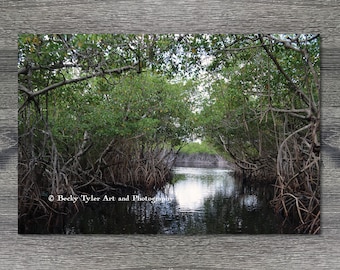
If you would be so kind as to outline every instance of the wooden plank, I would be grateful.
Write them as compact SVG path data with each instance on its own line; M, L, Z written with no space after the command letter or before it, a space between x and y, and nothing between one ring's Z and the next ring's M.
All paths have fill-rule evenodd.
M255 269L309 269L313 268L334 269L338 264L340 249L340 208L339 204L340 196L340 142L337 136L340 131L339 65L340 61L340 9L338 1L330 0L279 1L249 0L234 1L226 0L146 1L82 1L55 1L45 0L15 1L1 1L0 18L1 22L0 31L0 140L0 226L1 236L0 253L1 269L80 269L84 268L109 269ZM284 32L306 32L320 33L322 37L322 94L322 152L323 166L321 175L322 179L322 234L318 236L297 236L291 235L269 236L196 236L192 237L160 236L84 236L80 235L72 236L23 236L17 234L17 157L15 144L17 124L16 37L21 32L53 33L104 32L118 33L145 32L149 33L184 32L227 33Z

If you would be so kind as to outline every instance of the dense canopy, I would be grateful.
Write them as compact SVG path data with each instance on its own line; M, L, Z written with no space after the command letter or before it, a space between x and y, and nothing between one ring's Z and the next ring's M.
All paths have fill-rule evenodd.
M203 34L116 34L53 34L49 35L23 34L18 37L19 143L19 217L28 213L61 211L65 207L46 201L45 194L75 194L81 191L96 191L120 186L136 188L149 192L164 185L171 177L171 168L181 147L194 140L202 141L236 165L236 173L252 182L272 184L276 190L272 203L275 210L285 216L298 221L297 232L318 233L320 229L320 181L319 177L320 145L320 36L308 34L275 35L255 34L251 35Z

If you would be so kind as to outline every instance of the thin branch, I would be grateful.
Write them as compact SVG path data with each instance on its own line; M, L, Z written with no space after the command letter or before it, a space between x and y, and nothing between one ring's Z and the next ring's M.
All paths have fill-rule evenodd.
M19 85L19 90L25 93L31 98L41 95L59 87L62 86L87 80L89 79L107 74L120 74L126 71L133 69L135 69L135 66L125 66L125 67L108 70L104 71L104 70L90 74L86 76L74 79L66 80L53 84L43 89L36 92L29 91L25 86Z
M268 38L276 42L277 43L282 43L285 47L293 50L297 52L302 53L302 50L300 48L292 46L291 42L290 42L287 40L283 40L275 37L271 35L264 35Z
M297 130L292 133L282 142L278 151L277 159L278 161L281 160L282 155L283 151L283 149L286 144L292 137L300 132L305 130L311 127L312 125L310 122L309 124ZM279 161L277 164L277 173L280 175Z
M275 112L278 112L287 113L292 116L297 117L303 119L309 119L311 116L311 111L308 109L283 109L271 108L269 109ZM302 115L299 113L304 113L307 115Z
M272 60L281 74L284 76L288 83L288 84L291 88L297 95L301 97L301 98L307 105L311 107L313 112L315 113L316 112L316 108L311 104L310 100L305 93L303 93L288 75L283 69L276 58L269 49L268 49L266 44L265 44L262 36L260 36L260 39L263 47L267 54Z
M260 48L263 46L261 45L255 45L253 46L248 46L237 48L227 48L220 51L223 52L227 52L238 51L242 51L255 48Z
M18 71L18 75L27 75L30 70L33 71L44 69L49 70L53 70L72 67L77 67L77 64L71 64L57 63L59 64L55 64L48 66L43 66L39 65L35 66L31 66L20 68Z
M33 95L31 94L35 94L23 85L19 84L18 86L18 90L19 90L25 93L30 97Z

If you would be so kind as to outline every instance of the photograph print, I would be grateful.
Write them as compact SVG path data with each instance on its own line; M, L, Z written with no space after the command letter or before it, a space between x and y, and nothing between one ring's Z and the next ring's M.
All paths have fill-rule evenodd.
M152 234L175 235L241 234L320 234L320 184L320 35L316 34L45 34L27 34L18 35L18 233L23 234Z

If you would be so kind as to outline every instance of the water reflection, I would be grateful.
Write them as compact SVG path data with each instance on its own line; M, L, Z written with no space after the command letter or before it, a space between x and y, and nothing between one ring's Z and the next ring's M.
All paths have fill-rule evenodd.
M227 170L223 169L177 167L174 171L174 183L167 186L155 196L153 202L136 202L132 201L93 205L87 208L76 216L66 227L66 233L120 233L177 234L210 234L243 233L251 234L256 233L279 233L279 223L268 204L267 190L253 187L243 187L241 181L237 181Z
M235 180L229 175L227 170L219 169L195 168L178 167L174 169L175 176L174 181L178 180L171 189L167 191L167 195L177 201L178 205L179 211L199 211L203 210L204 201L208 198L215 195L218 192L223 192L224 196L231 197L235 190Z
M217 234L240 233L250 234L263 233L281 233L280 222L274 214L268 203L272 195L270 189L248 186L244 186L241 181L235 179L226 169L214 168L200 168L178 167L174 169L173 183L168 185L154 196L151 201L135 201L131 200L123 202L116 201L112 202L106 202L90 203L76 215L71 217L63 217L63 228L61 233L72 234L88 233L133 234L137 233L144 234ZM34 228L41 233L40 229Z

